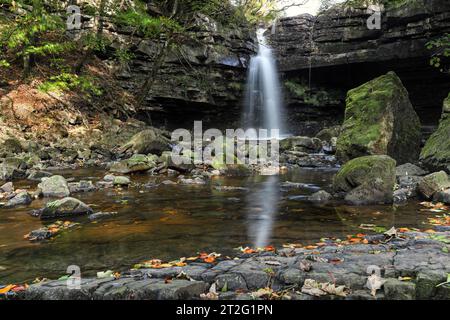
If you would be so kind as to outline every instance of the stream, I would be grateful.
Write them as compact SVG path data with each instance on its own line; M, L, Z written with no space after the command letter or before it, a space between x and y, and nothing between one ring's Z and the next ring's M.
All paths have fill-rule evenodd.
M75 194L73 196L90 205L95 212L117 212L115 216L92 222L86 217L66 219L81 223L78 227L63 232L49 241L33 242L24 239L23 235L50 223L28 215L31 210L40 208L51 199L46 198L33 201L30 206L11 209L3 209L0 215L0 283L13 283L31 281L37 277L57 278L64 274L68 265L79 265L84 276L90 276L101 270L127 270L136 263L153 258L168 260L192 256L199 252L215 252L231 256L238 254L237 247L273 245L279 247L287 243L313 244L323 237L334 237L343 239L350 234L371 232L358 228L362 224L372 224L389 228L393 226L399 227L422 228L427 216L419 211L419 203L412 201L403 206L377 206L355 207L340 205L316 205L305 201L305 197L321 188L329 190L335 170L317 169L295 169L279 176L213 177L207 185L163 185L159 183L168 177L144 175L132 176L133 186L127 189L101 189L94 192ZM99 181L107 172L97 169L81 169L54 172L68 178ZM17 181L15 187L34 189L36 184L26 181ZM237 189L223 187L240 187Z

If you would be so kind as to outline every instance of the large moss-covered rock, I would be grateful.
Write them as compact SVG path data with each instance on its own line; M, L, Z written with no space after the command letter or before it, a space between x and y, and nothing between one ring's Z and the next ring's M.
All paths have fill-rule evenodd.
M392 203L393 199L393 191L396 180L395 172L396 166L396 161L389 156L381 155L367 156L354 159L346 163L334 178L333 186L336 193L345 193L345 199L350 203L358 205L369 204Z
M433 170L444 170L450 174L450 94L444 101L442 117L438 128L436 132L430 136L420 154L420 159L424 165Z
M398 76L393 72L388 73L348 92L346 104L345 119L342 130L337 142L337 156L339 160L345 162L351 159L367 155L388 155L395 159L400 164L416 161L419 155L421 130L420 121L411 104L407 92Z

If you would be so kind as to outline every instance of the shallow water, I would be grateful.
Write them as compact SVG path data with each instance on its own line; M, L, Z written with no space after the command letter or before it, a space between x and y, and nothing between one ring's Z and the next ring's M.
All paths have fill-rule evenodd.
M168 178L143 175L133 176L132 180L142 185L121 190L107 189L73 196L92 206L95 211L117 211L118 215L92 223L86 216L69 220L80 222L81 226L64 232L52 240L39 243L32 243L22 238L25 234L42 226L42 221L27 214L34 208L41 208L49 199L36 200L28 207L0 210L0 283L31 281L36 277L56 278L64 274L68 265L79 265L85 277L101 270L124 270L141 261L153 258L170 259L195 255L198 251L217 252L228 255L237 254L235 248L241 246L271 245L280 246L285 243L313 243L324 237L344 238L349 234L361 233L360 224L369 223L381 226L413 227L422 228L427 216L419 211L417 202L398 207L388 206L354 207L339 205L318 206L305 202L303 198L320 188L329 189L334 171L299 169L280 176L226 177L214 177L206 186L164 185L149 188L142 186L148 183L157 183ZM72 171L58 172L68 178L98 180L106 173L98 170L88 169ZM308 184L301 188L289 188L282 185L286 181ZM27 181L15 183L15 187L35 188L35 184ZM216 186L238 186L248 190L217 190Z

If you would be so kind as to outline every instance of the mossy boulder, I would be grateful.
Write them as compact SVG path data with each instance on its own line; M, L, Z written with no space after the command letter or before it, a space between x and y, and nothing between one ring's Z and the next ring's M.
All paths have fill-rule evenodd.
M443 171L439 171L426 176L420 181L419 186L419 190L422 195L427 198L431 199L435 193L442 191L450 187L450 181L447 173Z
M3 162L0 166L0 180L9 181L24 178L26 175L27 164L26 163L23 159L16 157L8 157L10 158L5 158Z
M445 100L443 106L443 111L440 123L437 131L433 133L427 141L420 154L420 159L426 167L432 170L444 170L448 173L450 173L450 94Z
M134 154L131 158L116 162L111 165L110 170L112 172L124 174L147 171L157 165L158 157L153 155L148 156L140 154Z
M306 137L302 136L292 136L294 137L289 137L280 141L279 147L280 151L284 151L289 150L312 153L319 152L322 148L322 141L317 138Z
M47 203L45 207L42 211L40 216L41 220L52 219L69 216L76 216L93 213L92 209L88 206L79 200L71 197L67 197L62 199Z
M372 204L392 203L393 199L393 191L396 180L395 172L396 166L396 161L390 157L385 155L375 155L373 156L367 156L354 159L346 163L337 174L334 179L333 186L334 191L339 194L345 193L345 200L350 203L355 205Z
M407 91L398 77L393 71L349 91L347 95L345 117L341 133L338 138L336 155L340 161L345 162L358 157L369 155L389 155L399 163L414 162L418 159L420 148L421 127L419 119L411 104Z

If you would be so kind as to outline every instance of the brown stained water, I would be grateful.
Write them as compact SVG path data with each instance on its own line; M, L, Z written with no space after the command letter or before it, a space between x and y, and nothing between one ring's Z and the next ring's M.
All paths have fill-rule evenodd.
M324 237L344 238L349 234L361 233L360 224L373 224L389 228L393 226L422 228L427 215L420 212L418 203L410 203L404 206L379 206L355 207L340 205L319 206L306 202L303 197L315 192L318 188L329 189L335 171L298 169L277 177L260 176L246 177L214 177L205 186L171 185L161 185L154 187L143 187L148 183L157 183L168 178L141 175L132 177L132 181L141 185L122 190L108 189L73 195L91 206L95 212L118 211L117 215L93 223L86 216L68 220L79 222L80 226L62 233L50 241L32 243L22 238L25 234L46 224L28 214L32 209L40 208L51 199L36 200L30 206L11 209L0 209L0 284L29 281L37 277L57 278L64 274L68 265L79 265L84 276L94 275L96 271L111 269L117 271L129 269L133 264L153 258L168 260L194 255L201 251L235 255L239 246L273 245L278 247L286 243L313 243ZM91 169L74 171L58 172L68 178L98 181L106 172ZM288 188L281 186L284 181L297 182L312 185L305 188ZM246 190L217 190L216 186L231 186L249 188ZM26 181L14 184L18 187L34 189L36 184Z

